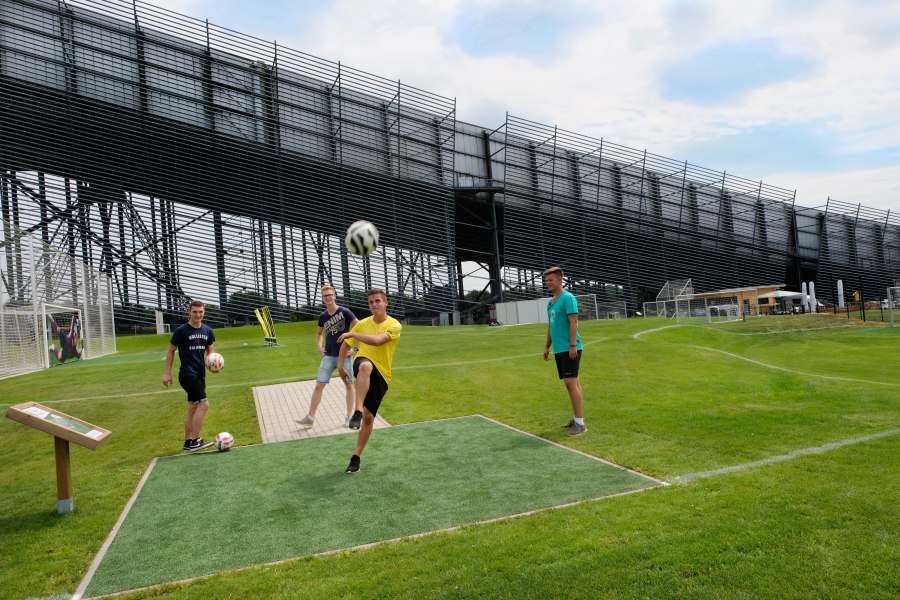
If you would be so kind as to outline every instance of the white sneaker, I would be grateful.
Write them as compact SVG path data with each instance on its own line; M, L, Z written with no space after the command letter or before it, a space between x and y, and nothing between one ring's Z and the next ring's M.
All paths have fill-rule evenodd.
M313 425L315 418L309 415L304 416L302 419L295 421L301 425L309 427Z
M345 422L345 427L349 427L351 417L350 416L346 416L345 419L344 424Z

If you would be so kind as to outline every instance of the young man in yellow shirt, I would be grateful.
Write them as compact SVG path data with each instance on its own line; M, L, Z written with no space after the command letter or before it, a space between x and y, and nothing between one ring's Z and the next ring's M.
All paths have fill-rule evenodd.
M371 434L376 414L385 395L392 377L391 367L394 353L400 337L402 326L397 320L386 314L388 301L383 290L372 289L367 292L367 302L372 315L360 321L348 332L337 338L341 345L338 361L339 374L344 381L348 381L345 360L351 346L359 347L352 367L356 380L356 409L349 423L350 428L359 430L356 448L345 473L357 473L360 469L361 455Z

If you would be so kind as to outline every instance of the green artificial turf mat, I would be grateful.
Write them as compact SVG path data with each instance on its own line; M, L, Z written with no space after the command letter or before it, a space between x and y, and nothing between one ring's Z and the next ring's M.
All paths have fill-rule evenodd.
M659 485L654 481L477 416L375 430L363 456L361 472L351 475L343 473L356 442L355 433L241 448L225 453L212 452L159 459L89 584L87 597L407 536Z

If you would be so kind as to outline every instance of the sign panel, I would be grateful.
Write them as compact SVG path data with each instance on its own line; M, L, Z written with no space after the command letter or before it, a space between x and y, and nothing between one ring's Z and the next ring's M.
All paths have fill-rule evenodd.
M35 402L26 402L10 407L6 413L7 417L23 424L85 447L94 450L110 435L110 431Z

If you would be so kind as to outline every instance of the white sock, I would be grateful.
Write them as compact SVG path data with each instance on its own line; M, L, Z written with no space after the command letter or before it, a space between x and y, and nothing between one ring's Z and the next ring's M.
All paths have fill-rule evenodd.
M584 426L584 419L582 418L573 417L576 424Z

